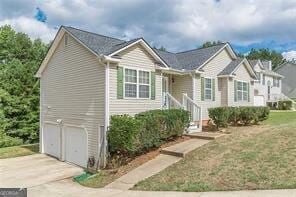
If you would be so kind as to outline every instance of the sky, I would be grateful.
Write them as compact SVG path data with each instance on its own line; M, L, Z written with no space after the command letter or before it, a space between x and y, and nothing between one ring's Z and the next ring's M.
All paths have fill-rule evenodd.
M152 46L160 47L163 46L169 51L176 52L188 50L196 48L206 41L214 41L218 40L231 43L236 51L244 54L248 53L251 48L268 48L273 49L283 54L286 59L291 59L296 58L296 0L0 0L0 25L9 24L18 31L27 33L32 39L39 38L48 43L53 39L60 25L66 25L109 36L127 40L135 38L142 37Z

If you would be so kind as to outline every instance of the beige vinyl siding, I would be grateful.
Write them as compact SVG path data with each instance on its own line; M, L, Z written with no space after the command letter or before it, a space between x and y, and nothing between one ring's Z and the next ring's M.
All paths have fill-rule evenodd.
M247 69L245 64L241 65L240 66L235 73L235 76L237 76L233 79L228 81L228 89L229 87L228 96L229 100L228 101L229 106L253 106L254 100L254 82L250 82L252 81L252 79L248 70ZM249 89L250 96L249 94L250 100L250 102L244 101L240 101L234 102L234 80L240 80L246 82L248 82L250 86L249 85L250 91Z
M202 107L202 115L203 119L208 119L208 108L221 106L221 90L226 88L221 88L221 84L218 84L218 80L217 76L232 60L230 55L227 51L226 48L219 53L209 62L202 68L205 72L197 76L195 80L196 80L196 88L197 96L196 103ZM201 101L201 77L205 77L214 78L215 80L215 101L210 101L204 100L206 101ZM221 89L219 91L219 85ZM225 83L222 85L226 85Z
M111 65L110 68L110 115L123 114L135 115L140 112L155 109L161 109L162 105L162 96L161 89L162 81L161 76L159 71L155 73L155 100L147 99L139 99L133 98L117 99L117 65ZM155 72L155 61L145 50L140 44L137 44L120 53L121 61L118 66L145 70L147 71L151 71Z
M47 67L42 74L41 81L41 126L46 121L56 122L58 118L63 120L63 124L69 124L83 127L87 130L88 136L88 156L94 156L97 158L98 151L99 127L104 125L104 70L105 70L104 66L100 65L94 54L93 54L70 36L68 36L68 45L64 46L64 38L63 38L49 62Z
M228 78L220 78L218 79L219 91L221 91L221 106L227 106L228 104Z
M192 78L189 74L187 75L174 75L171 77L171 81L175 81L171 83L172 87L172 96L176 98L180 103L182 103L183 93L187 93L187 94L191 99L192 97L192 93L193 85Z

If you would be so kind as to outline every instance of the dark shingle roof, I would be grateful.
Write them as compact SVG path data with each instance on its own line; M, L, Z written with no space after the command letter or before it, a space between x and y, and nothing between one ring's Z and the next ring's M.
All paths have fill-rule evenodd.
M224 75L228 75L232 74L232 73L240 64L244 59L243 58L239 58L237 59L232 61L217 75L220 76Z
M251 66L254 68L256 64L257 64L259 60L248 60Z
M176 53L166 52L155 49L154 50L163 61L170 67L174 69L183 70L191 70L198 69L202 65L210 58L226 45L226 43L222 43L211 47L206 48L196 49L188 51ZM90 49L97 54L109 55L118 50L128 45L143 38L134 39L129 41L126 41L115 38L105 36L70 27L62 26L70 33L79 40Z
M206 48L196 49L188 51L176 53L166 52L155 49L155 52L171 67L175 69L182 70L192 70L200 68L204 63L226 45L224 42L223 44L221 44Z
M142 38L139 38L128 41L126 41L101 35L98 34L85 31L71 27L67 27L63 26L65 29L78 39L89 48L93 51L99 55L102 54L107 55L111 54L116 51L140 39Z

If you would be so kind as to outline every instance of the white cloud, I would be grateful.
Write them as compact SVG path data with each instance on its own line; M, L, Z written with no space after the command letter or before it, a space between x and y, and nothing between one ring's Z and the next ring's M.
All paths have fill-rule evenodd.
M39 38L43 40L43 41L47 43L53 39L55 34L57 30L48 27L47 24L43 23L38 21L33 18L23 17L25 16L21 16L17 18L5 19L0 21L0 26L7 24L12 26L16 31L27 33L30 37L34 39Z
M289 61L294 60L296 60L296 51L295 50L291 50L293 51L283 52L282 54L285 59Z

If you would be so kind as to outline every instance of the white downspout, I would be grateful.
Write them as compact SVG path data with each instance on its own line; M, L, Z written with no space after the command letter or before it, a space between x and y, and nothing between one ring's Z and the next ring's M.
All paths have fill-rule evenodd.
M105 167L107 162L107 158L106 158L108 142L107 141L107 133L110 122L110 113L109 109L110 105L110 101L109 94L110 96L109 88L110 90L109 83L110 63L108 60L105 65L105 92L104 90L105 96L105 119L104 117L105 121L104 123L105 127L104 141L103 158L103 167Z

